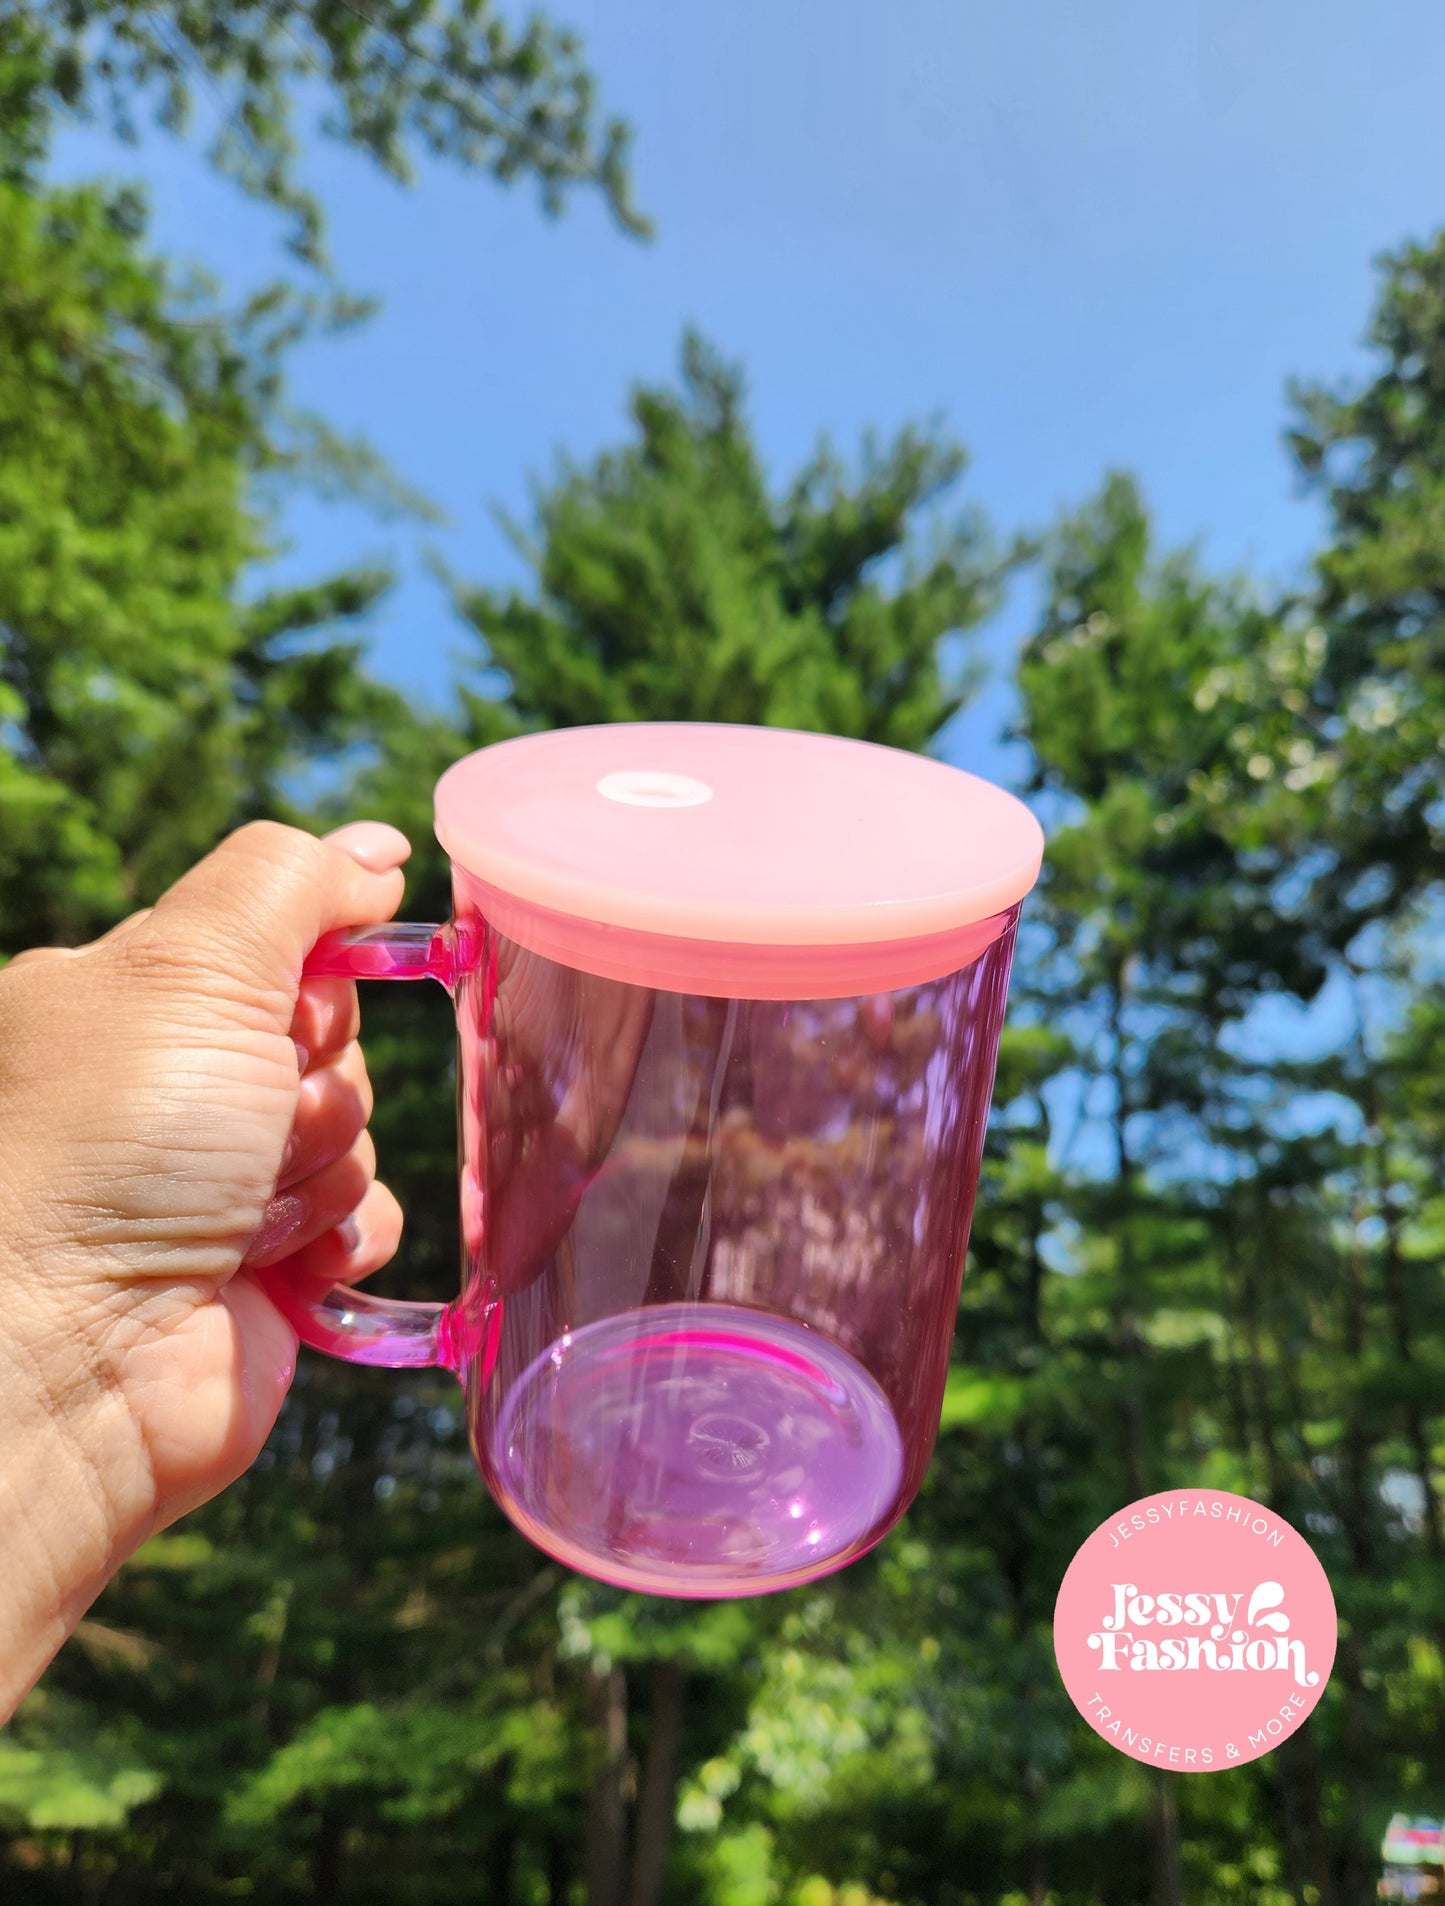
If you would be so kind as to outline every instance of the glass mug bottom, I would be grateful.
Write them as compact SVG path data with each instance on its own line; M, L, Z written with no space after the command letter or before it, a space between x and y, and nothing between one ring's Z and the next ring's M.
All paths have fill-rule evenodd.
M722 1303L676 1303L613 1315L563 1335L512 1383L499 1407L493 1432L475 1440L485 1479L515 1525L552 1556L583 1572L629 1589L690 1597L726 1597L791 1586L843 1565L879 1539L899 1502L904 1470L903 1438L884 1392L863 1367L839 1346L791 1319Z

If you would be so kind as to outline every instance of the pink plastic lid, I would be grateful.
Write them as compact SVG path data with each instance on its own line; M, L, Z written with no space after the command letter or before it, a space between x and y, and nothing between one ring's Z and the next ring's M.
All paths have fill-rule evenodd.
M1035 883L1042 855L1042 829L1024 804L984 780L919 756L852 740L774 729L695 724L618 724L551 731L500 743L466 757L442 775L435 794L436 834L448 854L479 884L485 917L507 938L584 971L681 992L760 998L844 997L920 983L968 964L1003 930L1006 914Z

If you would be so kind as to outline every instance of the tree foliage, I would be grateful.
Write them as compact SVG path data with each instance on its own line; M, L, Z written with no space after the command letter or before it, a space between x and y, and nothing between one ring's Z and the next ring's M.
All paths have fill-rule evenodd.
M240 578L268 547L268 520L255 486L298 461L278 409L289 312L265 299L238 324L221 318L199 287L188 294L143 246L143 209L133 194L90 188L33 190L0 183L0 847L0 949L85 935L150 897L239 818L280 806L287 771L345 743L387 698L358 677L354 643L298 639L362 615L387 578L367 570L244 603Z
M10 84L27 92L5 115L13 121L55 111L100 121L132 142L147 117L170 133L183 134L197 115L212 125L207 157L248 193L287 215L295 250L319 263L324 242L321 207L298 173L297 110L320 104L320 131L364 153L398 180L408 181L420 157L443 158L505 182L530 175L550 212L579 184L599 190L622 227L639 234L648 228L632 202L627 163L630 132L617 118L599 122L595 85L575 36L535 14L517 31L489 0L314 0L309 4L176 0L146 6L131 0L5 0L0 7L0 45L14 48Z
M1339 858L1323 877L1319 900L1344 904L1343 934L1363 915L1383 918L1405 910L1441 878L1445 760L1439 748L1445 677L1445 442L1440 421L1445 402L1445 246L1411 244L1381 260L1381 288L1367 337L1378 361L1376 374L1355 389L1296 386L1291 446L1301 471L1328 506L1331 535L1318 563L1316 642L1325 641L1307 696L1285 696L1290 724L1284 748L1298 772L1309 776Z

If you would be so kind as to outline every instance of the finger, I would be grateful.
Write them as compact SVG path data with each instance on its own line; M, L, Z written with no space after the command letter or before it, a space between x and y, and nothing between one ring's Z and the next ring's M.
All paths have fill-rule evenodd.
M272 1197L242 1261L251 1268L269 1265L292 1253L344 1220L359 1206L375 1175L375 1151L368 1132L362 1132L346 1154L312 1175Z
M357 1037L360 1021L356 989L352 980L336 977L302 979L290 1030L291 1038L305 1052L311 1065L325 1064Z
M374 1100L361 1047L354 1042L328 1064L308 1070L299 1087L292 1130L282 1160L275 1189L282 1192L346 1155L369 1119Z
M362 866L374 872L386 872L403 864L412 850L405 835L389 824L372 821L357 821L330 831L322 839L347 853Z
M132 957L152 955L167 966L199 966L287 997L286 1023L294 1010L303 959L324 932L378 924L392 916L404 887L396 861L404 857L405 839L398 835L390 850L394 863L376 872L359 860L346 842L325 842L298 829L271 822L254 822L234 833L161 897L148 920L126 939ZM384 860L370 834L363 837L369 859Z
M273 1269L280 1274L311 1278L328 1283L355 1283L388 1263L398 1248L403 1226L402 1210L392 1192L379 1181L373 1181L359 1206L346 1219L277 1262Z

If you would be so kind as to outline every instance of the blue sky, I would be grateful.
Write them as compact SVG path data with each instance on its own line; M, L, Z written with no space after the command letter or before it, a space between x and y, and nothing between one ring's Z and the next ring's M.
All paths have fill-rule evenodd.
M1209 560L1285 581L1299 574L1317 528L1280 451L1285 378L1356 371L1376 252L1445 221L1445 11L1433 0L1366 8L1325 0L975 4L975 0L829 1L572 0L552 10L582 32L607 106L635 123L637 196L659 226L650 246L630 241L581 198L555 223L541 217L533 193L433 167L406 193L350 154L315 144L306 171L329 206L333 252L346 283L382 297L383 314L361 333L297 357L294 395L345 429L361 431L450 514L443 532L380 526L354 511L308 504L293 511L288 574L315 574L363 554L389 556L405 579L374 625L375 668L438 701L465 641L423 560L429 542L465 577L494 582L520 574L489 507L525 512L529 478L546 475L560 449L582 457L618 436L628 384L670 375L688 321L748 366L755 423L771 471L784 481L824 429L848 452L864 429L940 414L974 455L966 490L1005 534L1042 525L1117 465L1139 473L1167 541L1200 541ZM241 289L281 264L279 227L158 136L131 154L88 134L63 145L66 171L110 170L150 180L161 241ZM997 774L1009 767L994 738L1008 702L1001 678L953 736L952 757ZM1022 589L987 638L1000 678L1029 607Z

